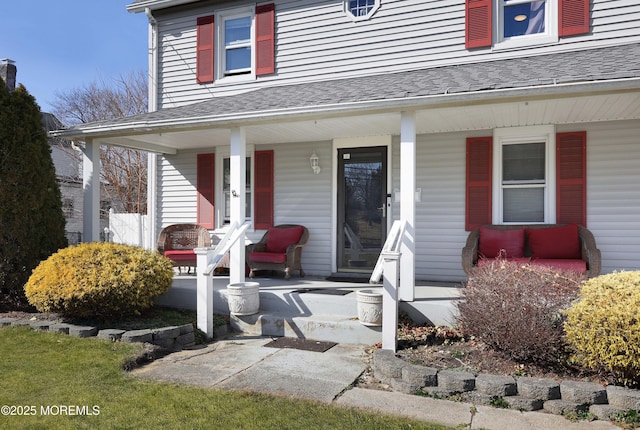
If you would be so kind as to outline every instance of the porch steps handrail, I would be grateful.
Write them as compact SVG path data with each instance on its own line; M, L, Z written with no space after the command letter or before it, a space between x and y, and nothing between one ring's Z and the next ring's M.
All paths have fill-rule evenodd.
M401 239L406 227L406 220L395 220L391 227L373 270L369 282L373 284L381 283L384 263L383 258L383 254L387 252L399 252L401 243Z
M203 272L204 275L208 276L213 272L228 251L248 228L251 222L247 221L240 225L235 220L227 232L216 246L211 254L212 256Z

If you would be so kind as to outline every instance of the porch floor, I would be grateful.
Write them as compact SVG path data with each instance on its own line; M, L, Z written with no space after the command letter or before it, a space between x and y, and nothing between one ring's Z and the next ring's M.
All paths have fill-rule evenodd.
M342 343L373 344L381 341L381 327L364 326L358 322L356 291L361 290L382 291L382 285L357 282L338 282L311 276L300 278L294 275L289 281L279 276L247 278L246 282L253 281L260 283L260 310L258 314L247 316L231 316L232 329L249 334L273 336L286 336ZM456 309L454 303L462 288L460 283L417 281L415 289L415 301L399 303L400 312L406 312L416 322L437 325L450 325L454 323ZM156 301L161 305L180 308L196 309L196 276L182 274L174 276L173 287ZM229 276L214 276L214 314L229 315L226 287L229 283Z

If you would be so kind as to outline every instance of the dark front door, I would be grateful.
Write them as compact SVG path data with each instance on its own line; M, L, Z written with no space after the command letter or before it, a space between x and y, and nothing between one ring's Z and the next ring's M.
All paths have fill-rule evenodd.
M363 148L338 149L338 232L337 265L338 271L370 273L375 265L386 237L387 197L387 147L367 147Z

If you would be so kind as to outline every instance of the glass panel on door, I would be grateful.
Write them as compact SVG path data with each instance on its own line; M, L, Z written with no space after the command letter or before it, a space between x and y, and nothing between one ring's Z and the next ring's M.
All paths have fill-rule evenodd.
M387 204L386 147L362 148L340 149L338 153L338 263L338 271L344 271L370 273L374 267L386 237L387 215Z

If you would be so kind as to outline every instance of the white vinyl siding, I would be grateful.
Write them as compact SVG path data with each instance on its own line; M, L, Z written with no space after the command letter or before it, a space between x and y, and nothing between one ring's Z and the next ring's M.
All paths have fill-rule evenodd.
M607 273L617 270L640 270L640 186L640 171L637 165L640 158L640 124L636 122L620 122L598 123L568 127L564 126L559 131L587 130L587 226L594 234L597 245L602 254L602 272Z
M254 150L274 150L274 224L302 224L310 230L309 241L302 254L302 266L308 275L329 275L331 267L331 238L332 220L331 169L327 168L317 175L313 173L308 159L314 150L318 156L321 164L329 165L331 158L331 143L327 142L307 143L296 145L281 145L257 146ZM184 151L177 154L158 157L158 232L163 227L176 223L196 223L196 165L197 151ZM263 236L264 230L250 231L246 232L248 240L255 242ZM211 150L202 152L215 152Z
M592 34L562 38L556 43L511 50L478 49L469 51L464 47L464 2L445 0L385 0L370 20L355 22L345 15L343 2L332 0L275 0L276 36L276 73L247 81L228 85L216 84L197 84L195 77L196 17L214 14L214 6L185 9L170 13L158 13L160 54L159 52L158 101L161 108L185 104L253 89L275 81L279 84L294 83L320 79L349 77L498 59L629 43L640 41L640 4L626 0L593 0L591 14Z

